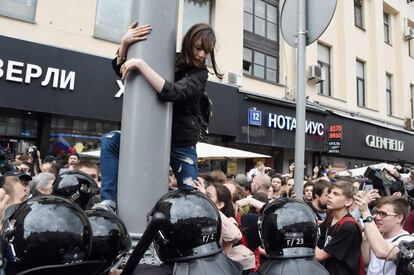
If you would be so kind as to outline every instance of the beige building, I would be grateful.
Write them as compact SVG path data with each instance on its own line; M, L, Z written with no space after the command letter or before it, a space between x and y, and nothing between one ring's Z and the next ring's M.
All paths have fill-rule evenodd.
M313 68L313 78L308 81L306 92L308 104L312 110L324 113L325 117L332 113L345 118L369 123L411 136L414 112L414 4L410 0L338 0L336 12L328 28L318 41L307 47L307 66ZM284 0L179 0L177 50L184 32L195 22L209 22L215 28L218 40L217 59L225 78L220 81L211 77L211 81L235 88L239 94L257 96L259 101L277 105L294 106L296 65L294 48L285 43L280 30L279 20ZM113 57L121 36L132 20L129 13L135 0L74 0L70 1L56 0L0 0L0 35L108 58ZM265 142L255 141L234 134L229 143L217 138L219 144L230 145L270 154L275 158L268 164L285 171L293 157L294 147L291 142L269 140ZM310 142L321 142L316 146L307 146L306 158L309 172L312 164L321 163L321 152L328 152L328 138L329 121L323 121L324 134ZM268 123L266 128L255 128L248 125L239 125L241 135L269 136L268 129L273 127ZM397 156L387 159L370 155L365 162L339 161L337 166L349 166L384 160L404 159ZM263 115L262 127L269 119L269 114ZM331 158L339 155L327 155L325 162L335 161ZM343 159L360 157L344 153ZM238 120L245 120L239 116L248 113L240 110ZM317 83L318 78L325 78L322 82ZM315 125L322 122L316 118ZM286 116L294 117L289 111ZM0 131L0 136L8 136ZM293 137L286 135L285 140ZM251 104L248 108L257 108ZM244 162L239 164L244 168Z

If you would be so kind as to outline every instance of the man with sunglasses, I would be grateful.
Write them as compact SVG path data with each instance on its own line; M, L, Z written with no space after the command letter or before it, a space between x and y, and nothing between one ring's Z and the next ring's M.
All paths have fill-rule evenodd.
M361 248L362 254L365 264L368 264L367 275L381 274L396 274L396 267L395 260L397 259L398 245L401 241L405 241L412 242L414 239L407 231L403 230L403 225L409 211L409 204L405 198L394 196L389 196L381 198L376 205L375 216L372 216L368 208L367 197L365 191L359 191L355 198L355 202L359 208L363 219L365 236Z

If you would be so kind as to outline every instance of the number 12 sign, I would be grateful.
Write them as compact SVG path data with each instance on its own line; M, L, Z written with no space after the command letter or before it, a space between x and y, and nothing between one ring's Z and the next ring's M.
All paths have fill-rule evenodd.
M257 108L250 108L248 111L248 121L249 125L261 126L262 124L262 112L258 110L255 109Z

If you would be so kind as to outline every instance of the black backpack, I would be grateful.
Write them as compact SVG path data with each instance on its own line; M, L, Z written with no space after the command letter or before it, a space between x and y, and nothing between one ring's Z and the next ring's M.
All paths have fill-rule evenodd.
M197 116L199 120L200 126L199 139L200 141L204 141L208 138L209 131L208 127L210 119L213 115L212 108L213 108L213 104L210 98L205 91L201 94L200 98L200 102L199 107L200 105L199 113Z

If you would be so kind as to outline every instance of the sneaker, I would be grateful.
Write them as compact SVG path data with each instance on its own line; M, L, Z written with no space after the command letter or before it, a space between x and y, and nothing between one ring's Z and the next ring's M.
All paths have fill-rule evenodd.
M178 189L180 189L182 191L190 191L194 190L193 186L186 184L180 184L179 186L178 184Z
M192 178L190 177L186 178L180 183L179 181L178 185L178 189L180 189L182 191L190 191L194 190L194 183Z
M100 209L111 212L111 213L116 214L116 203L114 201L110 200L104 200L98 203L95 203L92 208L93 209Z

